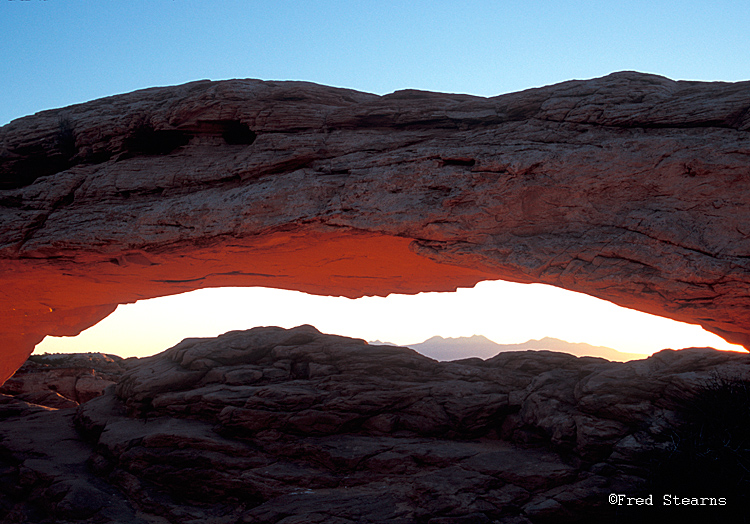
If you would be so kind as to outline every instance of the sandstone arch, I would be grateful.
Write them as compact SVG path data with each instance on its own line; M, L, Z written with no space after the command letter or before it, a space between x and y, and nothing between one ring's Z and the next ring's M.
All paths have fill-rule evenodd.
M624 72L593 80L570 82L492 98L410 91L381 96L299 82L202 81L174 87L148 89L25 117L0 128L0 297L2 356L0 383L12 373L46 334L71 335L99 321L121 303L211 286L260 285L347 296L449 290L488 279L546 283L586 293L632 308L698 324L732 342L750 346L750 83L677 82L658 76Z

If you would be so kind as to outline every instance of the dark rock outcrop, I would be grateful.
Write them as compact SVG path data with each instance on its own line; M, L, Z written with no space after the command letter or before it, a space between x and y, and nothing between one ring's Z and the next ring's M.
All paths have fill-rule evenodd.
M391 523L416 524L594 522L651 522L659 508L611 506L608 497L612 492L645 497L653 472L653 457L670 448L681 417L680 402L718 377L735 380L750 380L750 356L707 349L666 350L644 360L622 363L550 352L507 352L492 358L439 363L406 348L367 345L364 341L321 334L308 325L293 329L263 328L228 333L214 339L189 339L158 355L141 360L123 375L115 388L73 410L46 410L6 397L0 404L0 460L2 464L0 507L8 516L3 522L310 523ZM689 508L687 523L697 514L715 520L728 508ZM687 495L729 497L736 512L739 500L724 492ZM687 514L671 507L671 518Z
M210 286L259 285L346 296L450 290L488 279L546 283L594 295L631 308L699 324L735 343L750 344L750 231L750 83L677 82L653 75L624 72L597 79L577 81L490 98L407 90L380 96L298 82L206 81L130 93L18 119L0 129L0 333L3 343L1 382L19 367L45 334L73 335L111 313L117 304Z

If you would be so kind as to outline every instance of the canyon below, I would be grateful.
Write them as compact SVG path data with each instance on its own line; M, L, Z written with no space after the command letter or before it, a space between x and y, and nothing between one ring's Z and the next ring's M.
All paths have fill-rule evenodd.
M4 386L0 404L0 523L260 523L536 524L566 522L655 522L674 517L689 523L723 518L727 522L744 522L748 480L735 474L750 461L746 442L739 441L732 424L747 427L747 384L750 379L750 355L703 348L662 351L642 360L617 362L550 351L503 351L493 357L438 362L408 348L368 344L362 340L323 334L310 325L289 329L266 327L230 332L215 338L187 339L154 357L123 359L102 354L36 355ZM655 505L612 505L611 494L653 498ZM700 424L707 448L694 449L695 424ZM734 454L729 458L709 435L716 432ZM665 495L688 503L664 506ZM710 412L696 418L696 407Z

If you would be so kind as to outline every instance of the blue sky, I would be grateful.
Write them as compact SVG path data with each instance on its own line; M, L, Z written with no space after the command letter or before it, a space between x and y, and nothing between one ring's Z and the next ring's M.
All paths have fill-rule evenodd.
M0 69L0 125L18 117L42 110L153 86L179 84L198 79L256 78L305 80L382 94L406 88L465 93L489 96L572 79L602 76L617 70L636 70L682 79L738 81L749 78L750 10L746 1L493 1L392 1L112 0L0 0L0 41L3 65Z
M200 79L254 78L280 80L302 80L382 94L407 88L490 96L573 79L591 78L622 70L649 72L677 79L737 81L750 78L750 8L746 1L537 1L408 1L99 0L0 0L0 126L23 115L147 87L179 84ZM130 353L144 356L188 336L212 336L226 330L250 328L260 323L286 325L313 321L330 332L405 343L419 342L432 335L457 336L484 334L503 344L550 336L649 353L667 346L720 345L721 340L662 319L639 321L627 310L621 317L610 307L552 290L494 283L442 297L367 299L351 304L342 299L308 303L312 298L268 290L244 290L242 295L208 291L178 300L175 296L123 307L82 339L46 339L37 351L106 351L113 333ZM160 318L152 331L146 327L158 314L183 308L182 318ZM309 313L290 314L297 305L301 311L325 313L309 320ZM418 321L413 311L436 309ZM498 299L503 303L503 323L498 323ZM256 312L240 304L265 304ZM593 321L594 310L607 319ZM455 312L440 320L438 311ZM369 319L365 325L355 323L354 318Z

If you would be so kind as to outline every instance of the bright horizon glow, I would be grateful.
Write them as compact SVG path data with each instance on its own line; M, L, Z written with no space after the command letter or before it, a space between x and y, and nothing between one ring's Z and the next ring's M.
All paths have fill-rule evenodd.
M295 291L264 288L210 288L122 305L109 317L75 337L48 337L36 347L35 353L97 352L142 357L163 351L185 338L217 336L227 331L248 329L258 326L277 326L288 328L310 323L321 332L406 345L419 343L435 335L450 337L482 335L500 344L519 343L548 336L569 341L609 347L623 352L649 355L659 350L709 346L717 349L743 351L743 347L732 345L699 327L621 307L587 295L541 284L520 284L501 281L484 281L471 288L460 288L454 293L420 293L416 295L391 295L387 297L366 297L354 300L342 297L317 296Z

